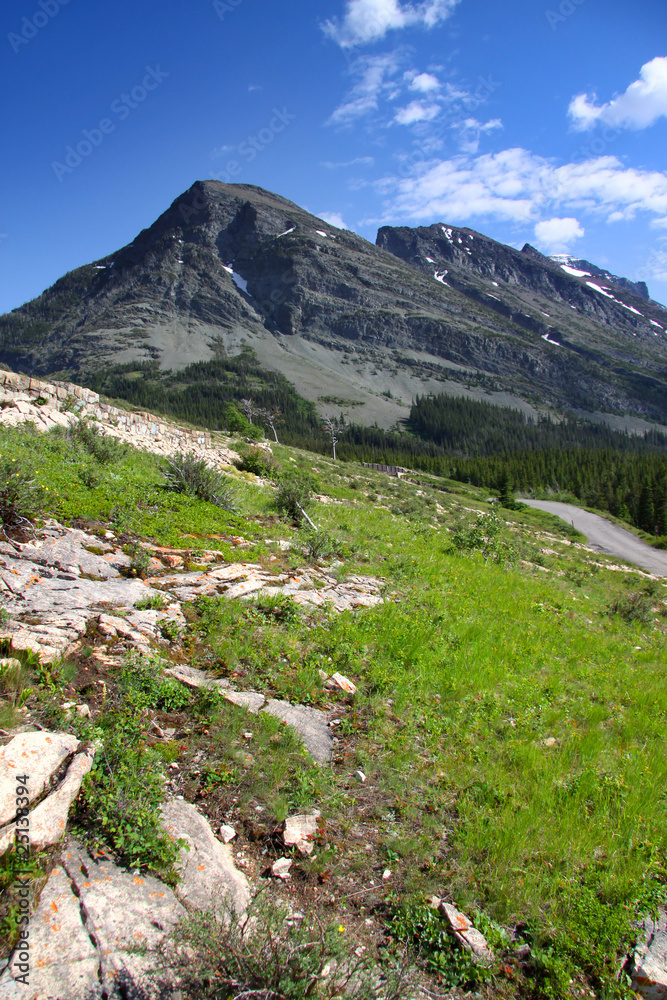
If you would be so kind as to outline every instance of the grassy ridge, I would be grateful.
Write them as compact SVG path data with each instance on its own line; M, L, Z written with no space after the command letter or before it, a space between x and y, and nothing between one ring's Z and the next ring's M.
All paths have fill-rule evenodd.
M214 601L189 607L181 654L196 665L214 664L241 685L317 705L327 703L317 670L339 670L355 679L360 691L343 712L338 756L330 776L317 776L297 754L282 757L268 730L255 761L242 769L233 744L248 722L227 704L206 707L206 737L194 735L175 749L185 774L196 751L203 777L183 790L214 809L209 776L221 776L214 789L226 809L234 794L254 830L258 806L265 810L266 843L287 809L320 807L326 815L326 837L313 860L299 861L307 885L325 882L344 928L422 902L430 894L447 895L465 908L520 932L532 949L532 960L522 972L510 958L487 974L491 997L574 997L591 988L600 996L630 996L617 977L618 960L631 948L634 919L667 893L667 760L664 750L664 721L667 716L665 587L634 572L611 572L600 557L574 547L569 527L536 511L503 512L501 565L452 544L458 527L472 524L490 509L477 489L422 476L419 486L280 446L274 449L278 463L307 471L333 503L315 503L310 513L344 564L338 572L376 575L386 582L384 606L341 615L292 608L280 616L253 603ZM101 466L55 435L0 431L1 456L29 464L43 493L44 512L97 523L163 544L220 549L230 561L239 559L227 537L240 532L254 544L243 557L290 571L303 567L302 533L277 518L270 489L260 489L250 477L238 480L239 515L163 490L155 458L133 451ZM641 594L648 613L634 621L611 613L633 594ZM292 541L292 551L269 564L268 536ZM363 787L353 775L360 767L367 776ZM376 874L386 868L392 873L386 884Z

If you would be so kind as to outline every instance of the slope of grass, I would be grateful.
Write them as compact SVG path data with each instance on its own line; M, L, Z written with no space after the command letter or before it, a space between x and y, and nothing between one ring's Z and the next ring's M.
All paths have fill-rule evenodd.
M417 482L393 480L367 469L284 448L273 449L280 465L314 474L320 499L309 510L318 527L334 538L340 576L361 572L384 581L384 605L345 614L252 602L209 601L186 607L188 627L177 648L179 658L232 675L238 685L315 705L330 703L318 671L341 671L358 683L358 694L339 706L338 742L332 773L321 775L272 724L251 723L258 749L246 754L246 717L229 704L198 705L187 734L173 747L185 775L180 792L203 803L216 821L234 809L252 831L249 843L271 852L276 827L289 809L318 805L327 823L314 857L297 862L312 903L323 884L343 927L378 920L388 933L420 908L433 892L507 929L532 948L530 960L519 966L508 937L492 970L476 973L492 997L631 996L617 972L633 941L635 919L667 895L667 814L665 585L633 570L614 572L566 525L536 511L501 511L502 563L455 547L456 530L488 515L485 492L421 475ZM276 517L271 490L243 479L238 516L163 490L155 458L136 452L94 468L83 451L67 450L61 438L13 431L0 433L1 454L33 465L47 514L112 527L124 521L127 535L185 547L218 547L229 560L239 557L221 536L239 532L256 543L249 560L265 555L264 537L291 539L293 548L280 565L303 566L300 545L306 534ZM636 594L650 611L643 620L627 621L613 611ZM430 971L433 990L448 984L443 972ZM91 467L99 483L80 474Z

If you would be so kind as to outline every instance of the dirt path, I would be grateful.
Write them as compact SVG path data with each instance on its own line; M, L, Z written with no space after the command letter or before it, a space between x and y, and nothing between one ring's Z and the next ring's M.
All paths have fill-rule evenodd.
M535 508L549 512L572 524L579 531L587 537L590 546L604 554L613 556L634 564L649 572L658 576L667 577L667 552L656 549L642 541L630 532L619 527L605 518L572 505L556 502L521 499L521 502Z

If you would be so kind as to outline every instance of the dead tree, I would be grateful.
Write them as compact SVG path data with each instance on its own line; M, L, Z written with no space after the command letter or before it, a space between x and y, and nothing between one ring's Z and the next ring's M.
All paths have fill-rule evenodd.
M333 460L336 461L336 445L338 444L337 429L337 424L331 417L327 417L325 421L325 430L331 437L333 456Z
M251 399L242 399L239 405L241 410L252 426L253 421L253 417L257 413L257 409Z
M269 427L274 434L275 443L279 443L276 426L282 416L279 410L273 410L271 411L263 408L257 411L257 415L266 422Z

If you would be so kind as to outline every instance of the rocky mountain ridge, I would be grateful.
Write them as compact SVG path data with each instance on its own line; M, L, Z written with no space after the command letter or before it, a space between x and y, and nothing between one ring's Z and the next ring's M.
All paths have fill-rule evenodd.
M525 409L571 409L633 415L644 420L667 420L665 312L630 289L614 285L614 291L568 273L541 254L513 250L470 230L445 226L381 228L375 247L352 232L338 230L283 198L253 186L197 182L152 225L119 252L69 273L39 298L0 318L0 360L28 374L84 377L99 366L154 361L163 369L178 369L250 346L266 368L281 372L324 412L341 410L357 422L388 427L407 415L413 396L430 392L472 396Z

